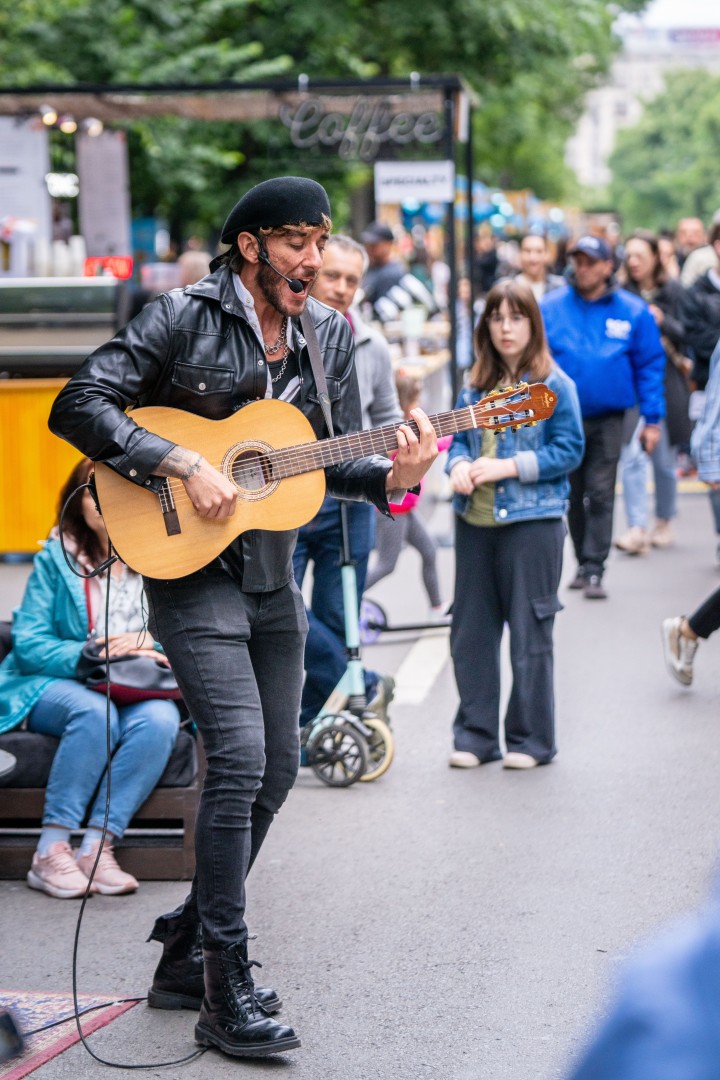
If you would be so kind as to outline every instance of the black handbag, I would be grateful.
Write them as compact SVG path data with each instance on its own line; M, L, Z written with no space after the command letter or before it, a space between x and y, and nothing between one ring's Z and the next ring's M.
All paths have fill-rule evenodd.
M108 683L108 662L110 675L109 697L116 705L127 705L146 700L161 699L179 700L182 696L173 672L167 663L145 656L131 654L110 658L100 655L101 649L94 637L90 637L83 647L76 671L77 678L92 690L106 694ZM89 626L92 635L93 629L89 590L89 583L86 578L85 589Z
M117 705L126 705L145 700L160 699L180 699L182 695L172 670L165 663L156 661L149 657L129 654L121 657L109 657L110 685L110 697ZM77 671L78 678L89 688L101 693L107 693L107 679L106 658L99 655L101 647L93 640L88 640L83 648Z

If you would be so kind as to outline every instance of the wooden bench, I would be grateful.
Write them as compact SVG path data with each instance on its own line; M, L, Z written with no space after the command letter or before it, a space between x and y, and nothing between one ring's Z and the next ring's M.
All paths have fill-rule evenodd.
M201 742L195 738L188 723L180 731L171 758L156 788L135 815L123 839L116 844L122 867L140 880L188 880L193 877L195 866L195 821L205 765ZM15 729L0 736L0 747L15 756L17 764L13 771L0 777L0 879L23 879L30 865L41 826L46 781L58 741L50 736ZM10 648L10 623L0 623L0 660Z

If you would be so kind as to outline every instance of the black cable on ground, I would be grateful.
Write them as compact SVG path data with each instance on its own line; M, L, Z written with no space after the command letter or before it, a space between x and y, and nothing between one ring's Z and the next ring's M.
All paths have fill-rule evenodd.
M80 1010L77 985L77 964L80 930L87 900L92 895L90 890L106 837L109 818L111 787L111 761L112 757L110 711L110 668L109 653L106 647L106 742L107 764L107 791L102 832L97 854L88 881L88 886L82 900L77 920L73 947L72 974L73 1014L79 1036L83 1046L90 1056L100 1064L119 1069L146 1070L162 1068L188 1063L195 1060L208 1051L206 1047L200 1048L190 1054L176 1060L137 1064L108 1061L95 1053L87 1043L80 1021L80 1016L91 1009ZM64 545L63 522L66 509L71 500L86 488L90 490L99 513L100 509L92 477L89 482L82 485L71 493L61 510L59 522L59 529L61 548L67 565L74 574L83 579L89 579L108 571L108 580L105 602L104 630L106 643L109 635L109 608L111 576L108 569L120 558L113 550L112 543L108 537L109 558L90 573L81 573L70 559ZM139 1001L145 998L129 998L124 1001ZM23 1033L29 1035L36 1032Z

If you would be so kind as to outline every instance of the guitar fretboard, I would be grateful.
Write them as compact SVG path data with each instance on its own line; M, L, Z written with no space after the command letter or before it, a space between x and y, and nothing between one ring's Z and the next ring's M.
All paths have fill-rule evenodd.
M397 433L401 423L370 430L361 431L316 442L279 449L266 456L266 466L273 479L281 479L375 454L389 454L398 449ZM507 426L509 418L519 425L526 421L522 415L515 417L508 411L506 402L490 402L486 399L476 405L432 415L428 417L438 438L478 427ZM414 419L405 422L418 436L419 430Z

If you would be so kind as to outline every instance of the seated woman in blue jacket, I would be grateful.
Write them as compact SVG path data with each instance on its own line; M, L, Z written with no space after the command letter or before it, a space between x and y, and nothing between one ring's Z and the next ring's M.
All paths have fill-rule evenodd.
M159 658L152 641L144 631L143 579L118 560L111 567L108 640L103 639L108 574L84 581L67 566L56 529L36 557L21 605L13 612L12 650L0 667L0 731L10 730L25 720L29 730L60 738L47 784L42 829L27 879L29 886L59 899L84 896L101 841L107 793L106 698L78 680L78 664L93 627L99 627L97 640L113 657L135 653ZM112 840L121 836L135 812L149 796L164 770L176 740L180 716L175 701L154 699L121 706L110 703L111 744L113 753L108 834L93 878L92 891L110 895L132 892L139 886L135 878L121 870L113 854ZM64 517L64 546L84 575L108 558L108 542L104 524L87 489L71 501ZM86 458L74 468L59 497L61 508L69 495L88 479L92 464ZM71 833L78 830L87 816L88 824L77 855L70 846Z
M533 427L498 432L477 428L454 436L447 460L456 517L456 581L452 612L451 651L460 701L454 724L454 751L449 760L451 767L472 767L502 758L499 731L500 685L500 645L505 623L509 628L513 684L504 722L506 768L528 768L550 762L556 753L554 722L553 619L562 606L557 595L561 572L570 471L577 467L585 450L582 424L575 383L556 366L548 350L540 310L529 287L514 280L502 280L491 290L475 332L475 361L456 407L472 405L493 389L523 380L546 383L558 396L553 417Z

